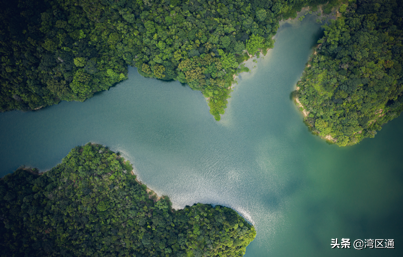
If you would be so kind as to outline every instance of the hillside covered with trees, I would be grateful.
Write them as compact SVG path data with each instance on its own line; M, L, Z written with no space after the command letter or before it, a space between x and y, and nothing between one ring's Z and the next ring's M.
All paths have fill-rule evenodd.
M130 163L103 146L88 144L82 147L76 147L64 158L61 164L42 174L38 174L35 170L20 169L0 179L0 256L141 256L145 257L156 256L243 256L246 247L256 236L256 229L231 209L226 207L198 204L179 210L172 210L170 200L165 196L158 200L154 193L148 191L146 186L136 181L136 176L131 174L132 167Z
M294 92L294 96L299 100L305 110L305 122L312 128L313 132L340 146L353 145L368 137L374 137L377 131L381 130L383 124L399 116L403 109L403 73L402 69L403 61L403 2L399 0L356 0L340 7L341 17L325 26L325 34L308 64L301 79L297 84L298 90Z
M76 0L0 0L0 111L16 110L33 110L55 104L62 100L71 101L83 101L127 78L127 65L135 66L143 76L166 80L176 80L189 85L192 89L201 91L205 97L209 99L210 112L218 121L226 106L234 74L243 70L238 64L249 58L245 50L252 55L261 50L265 53L267 49L273 47L273 38L279 26L279 20L294 16L304 6L321 4L327 0L272 0L265 1L255 0L160 0L156 1L140 0L94 0L90 1ZM329 2L327 10L339 1L334 0Z

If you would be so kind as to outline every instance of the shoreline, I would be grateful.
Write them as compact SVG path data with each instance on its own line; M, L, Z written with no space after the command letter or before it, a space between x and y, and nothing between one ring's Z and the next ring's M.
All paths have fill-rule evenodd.
M297 12L297 17L293 18L289 18L286 20L280 20L279 22L280 28L282 24L294 21L300 18L301 14L304 15L312 8L309 6L301 8L301 11ZM318 17L322 18L328 16L326 17L330 17L333 15L329 14L324 14L323 11L323 5L319 5L317 11L311 13L311 14L315 13L320 12L321 15ZM235 86L235 84L238 84L236 80L239 76L237 74L233 74L233 80L228 88L229 89L233 90ZM244 53L246 53L249 57L250 58L244 61L239 64L240 65L244 64L255 57L258 59L257 55L252 55L248 53L245 48ZM263 51L261 48L260 53L264 56L266 56L269 52L270 50L274 48L274 45L273 48L267 48L267 50L266 55L263 55ZM309 116L309 112L304 109L303 109L303 114L306 118L308 114ZM296 97L295 101L296 99L298 106L303 108L304 107L302 105ZM208 98L205 98L208 103L211 97L206 97ZM274 40L277 34L277 32L272 38L272 40ZM307 66L309 67L311 66L308 62ZM339 13L336 9L337 15L339 14ZM336 16L335 19L339 16ZM316 50L315 53L313 54L316 54Z
M313 12L315 13L320 12L321 15L317 17L321 19L324 17L336 20L337 18L342 16L341 12L340 14L337 7L335 16L333 13L333 9L330 14L324 14L323 11L323 5L319 5L318 7L318 11ZM315 130L314 127L305 122L303 122L307 125L311 131L322 139L326 140L328 142L333 144L337 142L337 139L334 138L330 135L321 136L319 131ZM299 110L302 114L304 118L304 121L308 116L310 112L306 110L298 98L298 97L294 96L293 99ZM311 7L309 6L307 7L303 7L300 12L297 12L297 17L294 19L289 18L289 19L281 21L279 22L288 22L300 18L300 14L304 15L308 12ZM317 51L322 45L323 44L319 44L314 47L312 55L317 55L318 51ZM306 65L305 66L303 73L305 72L305 69L310 68L312 64L311 65L312 58L309 58ZM299 91L301 89L297 85L300 80L299 79L295 86L295 91ZM303 76L302 74L301 77Z
M250 61L256 60L259 59L263 54L263 57L267 56L267 54L274 48L268 48L267 47L266 52L265 56L263 53L263 49L260 49L259 52L259 56L258 58L256 53L256 55L252 55L248 53L246 49L245 49L243 53L246 53L249 57L249 59L243 61L239 64L238 68L243 64L245 64ZM238 81L236 79L240 78L239 77L239 74L243 73L242 72L240 73L238 74L234 73L232 77L232 81L230 86L227 89L233 90ZM203 97L205 98L208 103L210 99L210 97ZM275 34L272 38L273 41L275 37ZM253 69L248 67L249 71ZM228 100L229 102L229 99Z
M309 7L304 7L300 10L302 11L297 12L297 17L293 18L291 18L291 17L285 20L284 19L279 21L279 23L284 22L284 23L287 22L293 21L297 19L299 19L301 13L308 11L310 11L308 10L312 7L307 6ZM322 11L321 12L321 14L323 13L322 6L319 7L318 5L318 10Z
M305 118L309 115L309 111L307 111L297 97L294 97L294 99L296 103L297 107L301 108L303 109L299 111L303 114L304 118ZM300 89L297 87L298 88L297 91Z
M160 195L156 193L153 189L149 188L148 186L139 179L139 175L135 173L135 168L133 163L128 160L128 158L120 155L116 155L116 160L123 159L124 164L125 164L129 163L131 165L132 169L129 174L127 173L130 171L123 171L126 175L131 175L135 176L135 181L141 185L145 185L146 186L146 190L149 196L149 199L151 199L155 202L159 201L159 200L167 197L172 206L172 203L168 196L164 195ZM7 174L4 176L0 178L1 181L6 175L14 173L17 170L22 170L26 171L35 175L41 176L47 172L51 170L58 165L62 163L60 162L53 167L49 169L45 170L42 171L35 167L22 165L12 172ZM91 145L100 145L108 149L110 149L101 144L91 142ZM116 154L120 151L114 151L110 150ZM175 209L171 207L171 208L174 212Z
M339 13L338 8L336 10L334 14L332 9L332 12L328 14L324 14L323 7L326 4L320 4L322 5L317 5L317 9L316 11L312 11L311 8L313 7L309 6L303 7L298 13L297 11L297 15L295 18L291 18L291 17L285 20L284 19L279 21L280 25L280 26L284 23L290 22L294 21L298 19L298 21L301 16L305 16L307 14L314 15L315 13L317 16L317 18L320 19L327 18L335 20L339 17L343 16L341 15L343 14ZM321 15L317 15L319 12L320 14Z
M151 199L155 202L156 202L163 198L164 198L168 197L164 195L158 195L155 191L150 188L144 183L140 180L138 175L133 171L135 170L134 167L130 173L132 173L130 174L136 177L135 180L135 181L141 185L145 185L146 187L146 192L148 193L149 199ZM168 198L172 205L172 203L170 199ZM171 207L172 210L176 210L175 209ZM133 163L132 166L133 168ZM128 161L127 159L126 161Z
M256 53L256 55L252 55L248 53L246 49L244 51L249 57L249 59L245 60L239 64L238 68L243 64L245 64L252 59L253 62L253 59L259 59L262 54L264 58L274 47L272 48L267 48L266 50L266 54L263 53L263 49L260 49L260 53L258 58ZM229 89L233 89L237 83L236 79L239 78L238 74L233 74L233 81L229 87ZM270 39L274 40L276 35L275 35Z
M332 17L332 14L323 14L323 5L319 5L318 10L314 12L309 10L313 7L308 6L301 9L301 11L297 12L297 16L294 18L289 18L286 20L279 20L279 27L286 23L293 21L299 20L300 17L305 15L309 12L310 15L320 12L320 18L327 17L337 19L338 11L336 10L337 13L335 17ZM274 48L266 48L266 54L263 54L263 49L260 49L258 54L252 55L245 50L242 52L245 53L249 56L249 59L245 60L239 64L238 68L243 64L245 64L251 60L257 60L260 56L261 55L266 56ZM232 91L238 83L237 79L242 72L238 74L232 74L232 80L230 85L226 88ZM310 113L305 109L301 103L298 98L294 98L295 101L298 107L303 108L302 112L305 119ZM210 101L210 97L205 97L203 96L208 104ZM272 36L271 40L274 40L277 34L277 31L276 34ZM307 67L311 67L308 59ZM250 71L252 68L247 67ZM230 102L228 97L228 99L228 105ZM316 49L314 53L316 55ZM259 57L258 56L259 53Z
M299 112L303 115L304 119L304 123L308 126L311 131L322 139L323 139L330 143L336 143L337 141L337 139L335 139L330 135L321 136L319 131L315 130L313 126L310 125L305 122L305 118L307 118L310 112L306 110L302 104L299 100L298 97L293 97L293 99L296 105L297 105ZM296 86L296 91L297 91L301 88L297 87ZM302 108L302 110L299 109L300 108Z

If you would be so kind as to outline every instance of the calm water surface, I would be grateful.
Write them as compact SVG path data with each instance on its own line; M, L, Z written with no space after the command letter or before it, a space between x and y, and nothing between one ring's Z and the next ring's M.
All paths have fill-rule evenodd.
M311 134L302 122L302 118L289 97L322 30L312 17L308 17L303 22L284 23L277 34L275 48L257 63L249 62L249 67L258 66L249 73L241 74L225 114L219 123L209 114L207 104L201 93L193 91L177 82L168 83L141 77L133 67L128 70L130 79L105 92L101 93L83 103L67 102L35 112L10 112L0 114L0 169L2 177L23 164L45 170L55 166L74 147L91 141L109 146L112 150L119 151L134 164L139 178L158 193L168 195L177 209L197 202L219 204L234 208L257 227L257 237L247 249L246 257L287 256L402 256L402 232L403 169L401 163L403 159L403 117L389 123L374 139L368 139L356 146L345 148L329 145ZM395 239L395 249L330 249L331 238L371 239Z

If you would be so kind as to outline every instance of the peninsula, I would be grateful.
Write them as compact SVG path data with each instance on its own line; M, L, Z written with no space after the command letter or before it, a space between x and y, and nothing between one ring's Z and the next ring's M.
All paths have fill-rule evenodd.
M0 236L1 256L145 256L243 256L247 246L256 236L255 228L230 208L205 204L198 204L179 210L172 209L170 200L166 195L158 199L154 193L149 191L145 185L137 181L135 175L131 174L132 165L117 154L100 145L88 144L82 147L76 147L63 159L62 163L41 175L34 169L20 169L0 179Z
M235 75L248 70L240 64L261 51L265 54L274 44L273 38L279 27L279 21L297 17L297 12L308 6L316 12L319 5L324 14L333 14L337 20L325 26L325 34L306 68L294 94L306 115L304 119L313 132L333 143L343 146L355 144L368 137L374 137L385 123L398 116L402 110L402 2L397 0L299 0L291 1L189 0L185 1L175 0L150 1L146 0L96 0L92 1L64 0L35 0L31 1L0 1L0 66L0 111L19 110L37 110L63 101L83 101L127 78L127 66L134 66L142 76L164 80L176 80L203 94L215 119L219 121L227 106Z
M272 38L279 27L279 20L295 17L297 12L304 6L316 6L327 2L327 0L277 1L267 1L189 0L185 1L173 0L152 1L144 0L122 0L118 1L104 0L85 1L45 0L31 1L0 1L0 23L1 27L0 48L1 55L0 92L0 111L16 110L36 110L63 101L83 101L127 78L127 66L136 66L140 75L165 80L175 80L185 83L195 90L201 91L208 100L211 114L218 120L226 107L231 90L233 75L244 70L239 65L261 50L265 52L275 44ZM340 2L333 0L325 6L329 10Z
M301 79L297 84L297 90L292 94L304 115L304 120L314 133L327 140L340 146L346 146L355 144L366 138L375 136L385 123L399 116L403 109L403 74L402 70L403 60L403 19L402 15L403 5L401 1L388 0L380 1L350 1L349 5L341 5L340 10L341 16L324 27L325 31L307 65Z

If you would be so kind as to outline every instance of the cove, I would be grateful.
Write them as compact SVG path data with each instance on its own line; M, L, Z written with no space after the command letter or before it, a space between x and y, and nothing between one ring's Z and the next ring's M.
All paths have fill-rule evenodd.
M219 123L214 120L201 93L193 91L177 82L164 82L141 77L134 68L129 68L129 80L82 103L66 102L35 112L10 112L0 114L0 148L1 177L23 164L45 170L55 166L74 147L89 142L100 143L120 152L133 163L139 178L152 189L161 195L168 195L177 209L198 202L224 205L234 209L256 226L257 237L247 249L246 257L292 256L401 256L402 228L403 173L401 168L403 137L401 117L388 123L374 139L367 139L355 146L345 148L329 145L310 133L302 121L302 117L289 97L321 32L315 16L308 16L301 22L284 23L277 32L275 48L255 63L249 61L248 66L257 66L249 72L241 74L225 114ZM397 249L330 249L331 238L365 239L395 239Z

